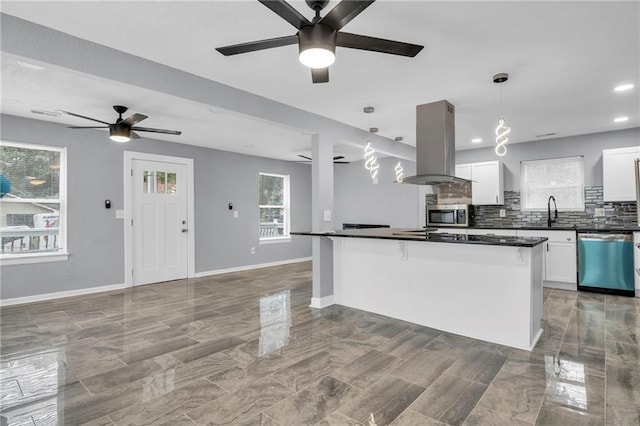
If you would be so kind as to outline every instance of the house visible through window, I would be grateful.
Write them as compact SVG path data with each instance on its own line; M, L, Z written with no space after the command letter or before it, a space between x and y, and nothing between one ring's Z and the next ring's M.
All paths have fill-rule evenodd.
M260 240L289 238L289 176L263 173L259 173L259 232Z
M60 148L0 141L0 233L1 239L0 258L13 258L41 253L60 253L65 251L64 213L65 209L64 184L65 168L65 148Z
M521 176L520 180L521 190L521 210L525 211L546 210L549 197L553 196L556 201L558 210L571 211L584 210L584 170L583 157L568 157L551 159L521 162Z

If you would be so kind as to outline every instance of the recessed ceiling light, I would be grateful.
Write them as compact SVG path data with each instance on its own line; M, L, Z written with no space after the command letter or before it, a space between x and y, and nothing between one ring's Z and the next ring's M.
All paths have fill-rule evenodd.
M629 120L629 117L627 116L621 116L623 117L618 117L614 119L614 122L619 123L625 122Z
M25 62L20 61L16 61L17 64L21 67L28 70L39 71L44 69L44 67L37 65Z
M474 138L470 141L473 143L478 143L482 142L482 138Z
M614 91L619 92L630 90L634 87L634 84L629 83L627 84L623 84L619 85L614 88Z

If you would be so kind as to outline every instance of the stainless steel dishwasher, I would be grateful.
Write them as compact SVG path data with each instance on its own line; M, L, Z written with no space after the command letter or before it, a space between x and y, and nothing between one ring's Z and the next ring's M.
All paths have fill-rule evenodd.
M633 297L635 295L634 284L633 237L631 233L578 233L578 290L620 295Z

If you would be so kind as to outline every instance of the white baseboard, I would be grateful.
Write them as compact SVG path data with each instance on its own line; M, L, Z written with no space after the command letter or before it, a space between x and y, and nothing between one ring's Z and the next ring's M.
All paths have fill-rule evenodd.
M117 284L66 291L42 294L30 296L5 299L0 299L0 306L6 306L37 302L74 296L84 295L115 290L120 290L125 288L125 283Z
M335 296L333 295L329 295L331 296L327 296L320 298L311 297L311 302L310 307L315 308L321 309L332 305L335 304Z
M311 260L311 257L301 258L291 259L280 261L271 262L259 264L248 265L237 267L221 269L209 271L196 272L195 277L197 278L209 276L229 273L234 272L238 272L262 268L289 264L302 262Z

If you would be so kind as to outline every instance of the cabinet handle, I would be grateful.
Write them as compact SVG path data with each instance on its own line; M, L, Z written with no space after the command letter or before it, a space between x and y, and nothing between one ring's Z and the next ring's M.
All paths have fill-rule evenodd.
M499 200L499 196L497 195L496 195L496 202L497 204Z
M638 249L640 249L640 243L637 243L635 244Z
M549 252L549 245L547 242L546 247L546 251Z
M571 238L570 237L565 240L570 241L571 241Z

